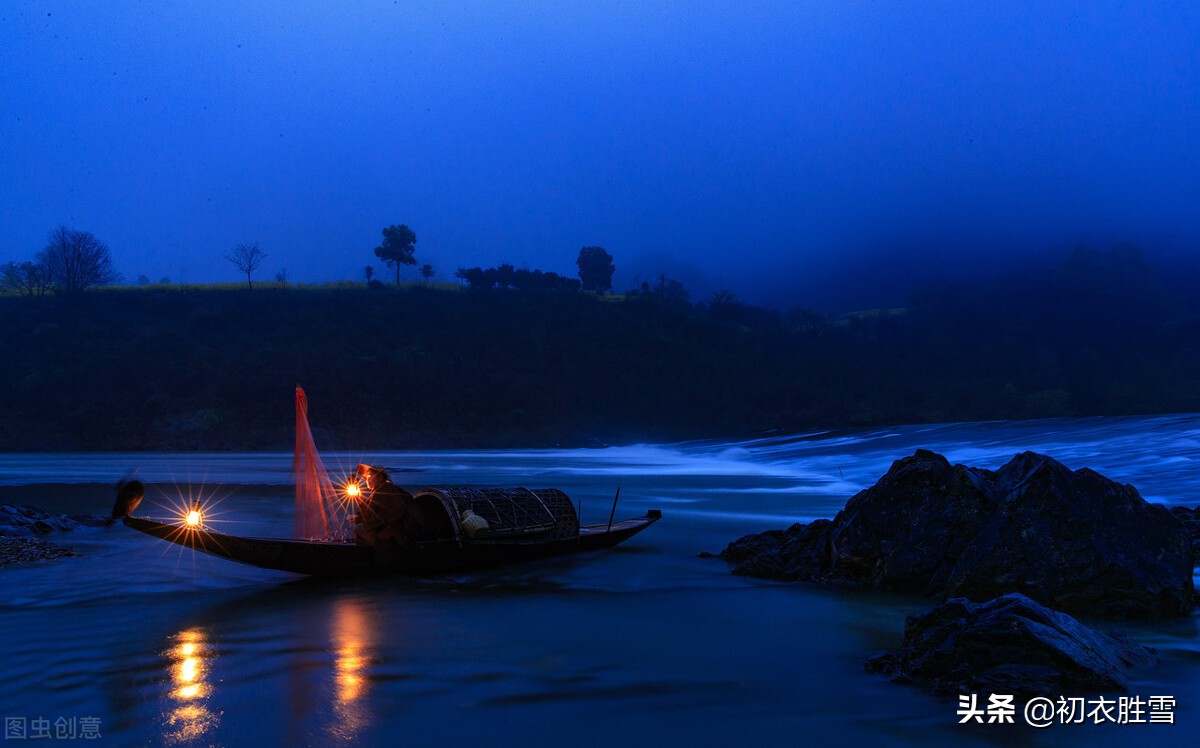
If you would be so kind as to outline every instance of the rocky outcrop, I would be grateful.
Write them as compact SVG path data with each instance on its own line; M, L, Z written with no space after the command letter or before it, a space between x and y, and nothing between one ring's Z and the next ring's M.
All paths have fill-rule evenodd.
M1052 607L1073 613L1116 618L1141 618L1189 613L1194 599L1192 539L1184 525L1164 507L1146 502L1132 486L1118 484L1087 468L1073 471L1048 457L1026 451L995 472L952 464L936 453L919 449L913 456L897 461L875 485L855 495L835 518L742 538L728 546L720 556L735 564L734 573L774 579L852 584L945 597L964 597L978 601L1017 591Z
M34 538L26 537L0 537L0 567L14 566L35 561L79 555L76 551L68 547Z
M1175 517L1180 520L1189 533L1192 543L1194 562L1200 564L1200 506L1193 508L1182 506L1173 506L1170 510Z
M1128 668L1154 662L1154 652L1119 636L1092 630L1068 615L1051 610L1015 592L979 605L957 597L924 614L907 617L901 649L866 661L866 670L883 674L899 682L913 682L943 693L988 693L1011 694L1027 697L1128 690Z
M72 516L51 514L36 507L0 504L0 567L12 566L42 560L79 555L74 549L42 540L38 537L57 532L75 530L83 527L109 524L107 519L89 515Z
M85 526L80 520L63 515L53 515L34 506L16 506L3 503L0 507L0 536L15 537L27 537L41 535L57 531L69 531Z

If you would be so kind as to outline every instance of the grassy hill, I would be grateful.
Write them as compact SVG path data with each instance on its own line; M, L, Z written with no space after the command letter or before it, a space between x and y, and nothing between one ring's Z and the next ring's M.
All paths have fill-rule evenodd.
M311 398L311 420L323 448L367 449L456 446L578 445L730 435L779 428L1200 410L1200 319L1168 293L1076 285L1066 301L1060 286L1031 287L1027 280L929 291L905 309L831 319L800 311L786 315L724 299L697 306L645 296L603 297L568 291L527 292L441 288L286 287L224 288L155 286L94 291L73 297L0 297L0 385L9 397L0 419L0 450L254 449L291 447L293 387L302 383Z

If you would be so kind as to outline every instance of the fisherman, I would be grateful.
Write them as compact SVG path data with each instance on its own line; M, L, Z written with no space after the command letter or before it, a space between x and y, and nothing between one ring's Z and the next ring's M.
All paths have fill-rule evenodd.
M355 472L366 482L367 488L355 519L355 542L375 547L384 557L397 550L409 547L417 540L427 536L427 523L420 505L410 493L395 485L382 467L360 464Z

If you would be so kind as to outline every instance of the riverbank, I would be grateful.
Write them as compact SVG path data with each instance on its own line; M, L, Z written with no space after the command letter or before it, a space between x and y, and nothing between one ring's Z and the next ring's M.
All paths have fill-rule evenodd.
M74 549L63 545L34 538L17 538L0 536L0 567L6 567L78 555Z
M74 297L0 297L0 389L11 394L0 419L0 451L289 450L293 440L292 390L298 382L309 392L311 423L322 449L591 447L809 429L1004 419L1181 412L1200 409L1200 346L1193 300L1111 292L1128 274L1109 267L1103 287L1079 286L1079 273L1041 276L1017 315L1007 313L1011 289L1003 286L925 294L903 309L828 316L799 309L785 313L720 297L697 305L643 293L609 297L573 292L423 288L267 288L248 290L160 287L104 289Z

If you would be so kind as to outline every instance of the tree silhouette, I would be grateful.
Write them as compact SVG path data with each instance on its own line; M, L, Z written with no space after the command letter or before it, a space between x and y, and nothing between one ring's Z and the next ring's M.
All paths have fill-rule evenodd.
M239 244L223 257L233 264L242 272L246 274L248 286L252 291L252 272L259 267L267 255L256 242L252 244Z
M52 287L53 279L46 258L46 252L39 252L33 261L27 261L19 264L12 262L7 263L0 271L0 280L4 287L16 292L33 296L43 296Z
M595 246L581 248L576 262L583 289L603 293L609 291L612 286L612 276L615 270L612 257L603 248Z
M367 286L369 287L374 274L374 267L369 265L364 267L364 272Z
M51 279L66 293L73 294L97 285L104 285L112 282L117 278L112 266L111 254L106 244L89 232L76 230L65 226L60 226L49 234L48 243L42 255Z
M434 273L434 269L431 264L425 263L427 264L422 265L420 269L421 275L427 284L432 277Z
M395 267L396 273L396 286L400 285L400 265L415 265L416 261L414 257L416 237L415 233L405 224L388 226L382 230L384 239L381 245L375 248L374 254L386 263L390 267Z

